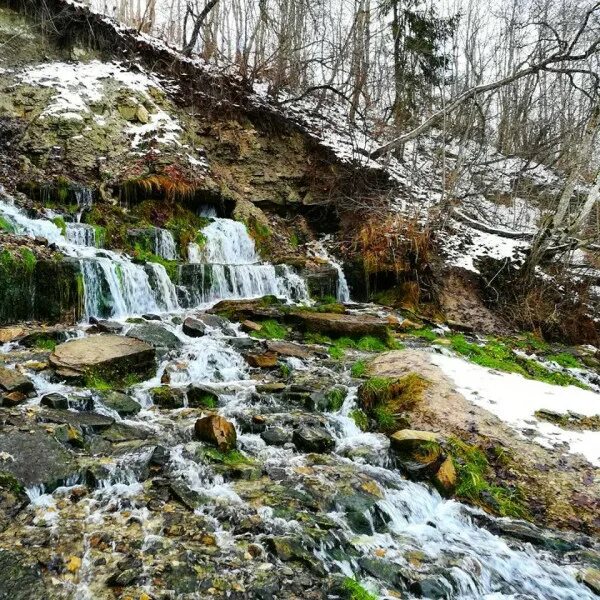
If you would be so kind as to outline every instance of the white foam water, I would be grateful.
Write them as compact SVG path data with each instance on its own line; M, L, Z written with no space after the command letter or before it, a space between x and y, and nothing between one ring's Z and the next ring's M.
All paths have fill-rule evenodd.
M349 286L342 267L340 263L328 252L323 243L327 241L327 237L324 240L313 243L310 247L312 254L316 257L326 261L337 271L338 275L336 290L336 294L337 300L343 303L350 302L351 299Z

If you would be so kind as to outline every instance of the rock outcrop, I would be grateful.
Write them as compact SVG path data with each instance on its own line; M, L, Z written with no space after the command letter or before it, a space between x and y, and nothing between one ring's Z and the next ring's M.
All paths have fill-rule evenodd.
M98 376L110 381L120 381L129 374L135 374L142 377L151 375L155 367L155 351L153 347L143 341L133 338L114 335L100 335L71 341L57 346L50 356L50 363L62 377L78 378Z

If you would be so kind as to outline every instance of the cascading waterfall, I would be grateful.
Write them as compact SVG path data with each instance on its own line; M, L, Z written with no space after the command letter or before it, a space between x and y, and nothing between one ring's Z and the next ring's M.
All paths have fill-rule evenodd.
M77 223L79 223L84 212L90 209L93 205L93 193L91 189L86 187L79 187L74 192L77 205L79 209L77 213L76 218Z
M177 260L178 256L177 249L174 239L170 231L156 227L155 232L155 254L167 260Z
M78 223L66 223L66 240L71 244L78 246L93 247L97 247L96 232L93 226L76 222Z
M230 219L212 217L213 212L204 211L203 216L208 216L214 220L201 231L207 240L203 248L196 244L189 244L188 257L190 263L200 264L197 280L197 289L192 292L197 303L206 302L226 298L252 298L267 295L274 295L297 301L306 301L309 297L305 283L289 266L278 266L261 262L254 243L243 224Z
M323 244L328 239L327 237L320 241L312 244L310 250L314 256L327 262L337 271L338 275L336 290L336 294L337 300L343 303L350 302L350 290L342 267L338 261L330 255Z
M6 202L0 202L0 213L14 233L31 237L44 237L50 242L58 245L65 254L79 259L83 277L85 316L110 317L119 317L146 312L172 311L179 308L175 288L163 266L159 264L149 263L145 265L134 264L126 256L106 250L98 250L92 242L93 227L81 224L67 224L66 237L62 233L61 229L50 220L29 218L17 207Z

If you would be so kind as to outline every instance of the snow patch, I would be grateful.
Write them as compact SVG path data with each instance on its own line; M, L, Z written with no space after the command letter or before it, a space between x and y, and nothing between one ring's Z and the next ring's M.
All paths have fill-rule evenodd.
M455 383L458 391L470 401L494 414L513 428L522 433L528 430L535 430L534 440L542 446L559 449L564 444L568 452L585 456L594 466L600 466L600 432L590 431L569 431L547 422L538 419L533 415L537 410L546 409L562 413L570 411L587 416L600 415L600 394L572 386L563 387L526 379L520 375L512 373L502 373L473 364L457 357L438 354L431 354L431 362L441 368Z

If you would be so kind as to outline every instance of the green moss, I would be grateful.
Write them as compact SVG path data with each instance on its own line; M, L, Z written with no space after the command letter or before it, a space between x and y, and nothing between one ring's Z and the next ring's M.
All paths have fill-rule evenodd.
M463 335L455 335L450 337L451 347L458 353L466 357L471 361L481 366L506 372L517 373L527 378L562 386L572 385L586 389L587 387L576 378L568 374L550 371L536 361L519 356L505 343L496 339L489 340L483 345L468 342Z
M28 248L22 247L20 251L24 266L27 272L31 273L34 271L37 261L35 254Z
M373 377L361 384L358 391L358 399L360 407L365 411L367 415L373 418L377 424L380 431L387 432L391 431L397 427L405 412L414 408L422 399L424 391L428 385L427 381L416 373L410 373L401 378Z
M126 387L131 387L138 384L142 381L142 377L136 373L128 373L123 380L123 385Z
M102 391L108 391L113 389L113 385L101 376L97 374L89 374L85 376L84 381L85 387Z
M492 471L485 453L479 448L468 444L456 438L449 438L448 444L457 474L457 486L455 492L456 496L479 506L487 508L502 516L517 518L528 518L528 511L524 504L523 494L519 487L510 488L496 485L490 482Z
M345 353L343 349L336 346L333 346L329 348L329 353L330 357L336 360L340 360L344 357Z
M133 255L139 260L158 264L162 265L165 269L172 282L177 282L178 268L179 265L177 261L165 259L164 258L147 251L137 242L134 247Z
M367 369L366 362L362 360L359 360L352 365L351 369L351 373L352 377L358 378L363 377L366 373Z
M326 397L328 404L328 410L331 412L336 412L340 410L347 396L347 392L345 388L339 387L334 387L326 393Z
M299 246L300 242L299 238L296 232L295 231L291 233L289 241L290 245L292 248L296 248Z
M15 494L20 494L25 492L25 489L19 482L11 473L4 471L0 471L0 489L8 490Z
M261 339L285 339L288 334L288 330L276 320L270 319L260 322L261 327L260 331L254 331L250 333L250 336Z
M292 373L292 369L288 363L282 362L280 363L279 364L279 368L280 374L283 379L288 379Z
M8 233L14 233L15 229L14 225L4 218L4 217L0 216L0 230L4 231Z
M360 409L356 409L350 412L350 416L354 421L357 426L363 431L368 431L368 418L365 412Z
M379 339L375 337L371 336L362 336L358 341L356 345L359 350L371 352L382 352L387 350L388 346Z
M342 586L346 600L378 600L377 597L369 592L354 579L347 576L344 581Z
M228 466L247 465L256 464L253 460L247 457L238 450L231 450L226 452L222 452L215 448L202 448L202 454L213 462L221 463Z
M62 235L66 238L66 224L63 218L59 216L56 217L52 219L52 221L60 230Z
M566 352L561 352L563 353L552 354L545 356L546 359L556 363L562 367L567 368L583 368L581 361L576 357L571 354Z
M41 337L35 341L35 347L42 350L46 350L53 351L58 343L55 340L47 338Z
M328 345L333 343L331 338L325 335L319 333L307 332L304 336L304 343L309 344Z
M408 333L406 334L416 337L432 342L438 339L439 335L434 332L431 328L426 327L421 329L412 329L406 332Z

